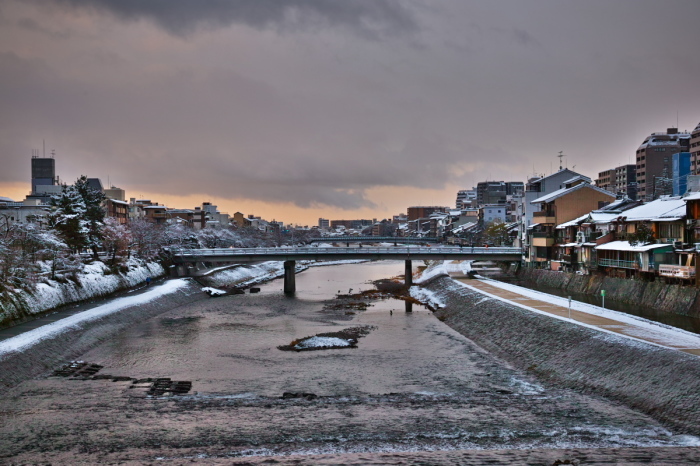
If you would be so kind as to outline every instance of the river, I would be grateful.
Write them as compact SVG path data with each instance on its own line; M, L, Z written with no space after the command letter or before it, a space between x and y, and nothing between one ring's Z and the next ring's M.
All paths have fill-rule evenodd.
M242 458L262 463L268 455L334 454L336 464L364 464L366 459L344 456L364 452L403 455L411 452L498 449L642 447L697 444L697 439L673 434L651 418L605 399L543 385L525 372L517 371L441 322L428 309L415 305L413 312L404 312L404 302L391 298L372 301L364 311L357 304L361 298L338 300L336 294L353 294L373 288L371 281L403 274L403 262L380 262L311 268L297 275L297 293L292 297L283 295L281 279L262 285L260 293L211 298L179 307L154 318L139 322L86 352L80 359L101 366L102 379L75 380L63 377L48 377L27 381L0 396L0 457L12 462L135 461ZM356 348L295 352L278 349L299 338L358 327L369 333L359 338ZM148 396L149 377L191 383L191 389L180 396Z

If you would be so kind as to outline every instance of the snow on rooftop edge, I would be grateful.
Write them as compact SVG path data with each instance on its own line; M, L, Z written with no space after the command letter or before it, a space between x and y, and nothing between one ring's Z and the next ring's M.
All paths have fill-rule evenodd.
M599 245L594 249L599 250L610 250L619 251L642 252L654 249L666 247L671 247L674 245L668 244L659 244L637 245L633 246L627 241L613 241Z

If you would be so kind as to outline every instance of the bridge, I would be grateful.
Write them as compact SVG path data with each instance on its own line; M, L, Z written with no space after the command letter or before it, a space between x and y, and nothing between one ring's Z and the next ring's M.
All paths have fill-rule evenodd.
M356 259L371 260L405 260L405 282L407 286L412 286L412 260L485 260L507 262L520 261L522 257L522 249L512 247L457 247L439 246L437 247L401 247L327 248L310 247L292 248L239 248L217 249L171 249L174 263L181 265L204 263L218 264L269 261L284 261L284 293L295 293L295 266L297 260L323 261Z
M307 241L310 243L345 243L349 246L350 243L393 243L395 246L399 244L417 244L438 243L438 238L430 237L426 238L412 237L390 237L368 236L334 236L330 237L313 238Z

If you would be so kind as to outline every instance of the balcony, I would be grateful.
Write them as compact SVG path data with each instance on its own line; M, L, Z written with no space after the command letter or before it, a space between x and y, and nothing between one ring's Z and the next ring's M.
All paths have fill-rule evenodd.
M694 279L695 275L695 266L684 266L667 264L663 264L659 266L659 275L665 277L685 279Z
M539 237L535 235L534 234L533 237L532 241L532 245L536 247L550 247L554 245L555 243L555 238L551 236L543 236Z
M533 212L533 220L535 223L546 224L552 224L556 223L556 219L554 215L550 212L541 211L539 212Z
M604 267L624 268L629 269L639 269L636 261L599 258L597 262L599 266Z

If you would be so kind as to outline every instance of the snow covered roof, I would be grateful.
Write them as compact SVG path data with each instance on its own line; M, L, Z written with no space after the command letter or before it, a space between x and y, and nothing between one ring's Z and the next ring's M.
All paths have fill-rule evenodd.
M596 247L595 250L612 250L619 251L642 252L654 249L665 248L671 248L674 246L670 244L660 244L638 245L633 246L627 241L612 241L614 242L605 243Z
M615 198L613 194L607 191L587 183L583 183L569 188L563 188L541 197L531 201L531 204L550 202L554 200L577 190L582 189L586 187L608 195L613 198Z
M114 199L107 199L113 203L125 205L129 205L129 203L128 202Z
M564 185L572 183L576 181L582 180L587 182L590 183L591 183L592 180L590 178L583 175L578 175L576 176L563 182Z
M582 216L567 222L560 224L555 228L558 229L564 229L568 227L575 226L579 225L582 221L586 219L591 214L586 214Z
M677 197L669 197L655 200L646 204L625 211L621 216L628 221L634 221L655 220L670 221L684 218L686 214L685 199Z
M543 180L546 180L550 178L560 174L564 172L570 172L572 177L581 176L580 174L571 170L567 168L563 168L556 172L546 176L540 177L533 177L532 179L528 180L528 183L537 183Z
M561 224L556 227L556 229L563 229L567 227L574 226L578 225L582 223L604 224L608 223L618 217L619 217L619 213L611 213L605 212L593 211L590 213L582 216L576 219Z
M700 192L692 192L684 197L685 200L699 200L700 198ZM1 201L3 199L1 198L0 198Z
M527 229L531 229L535 227L536 226L540 225L540 223L536 223L529 225L527 228Z
M559 245L559 247L573 247L578 246L578 243L566 243L568 244Z
M5 202L14 202L13 200L7 197L0 196L0 201Z

